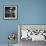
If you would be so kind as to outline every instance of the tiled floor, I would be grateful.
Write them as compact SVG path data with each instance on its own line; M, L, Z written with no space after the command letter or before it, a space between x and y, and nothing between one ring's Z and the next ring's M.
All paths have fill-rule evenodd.
M7 46L9 45L7 44L0 44L0 46ZM11 45L11 43L9 46L18 46L18 44Z
M41 41L37 41L33 42L31 40L25 41L26 40L21 40L19 44L20 45L16 44L13 46L46 46L46 42ZM0 46L8 46L8 44L0 44Z
M30 40L26 41L22 40L21 39L20 46L46 46L46 42L42 41L33 41L33 42Z

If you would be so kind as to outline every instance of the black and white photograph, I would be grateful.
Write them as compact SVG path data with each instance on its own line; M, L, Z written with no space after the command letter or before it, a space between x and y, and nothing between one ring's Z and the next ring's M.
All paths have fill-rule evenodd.
M8 5L4 6L4 19L17 19L17 6L13 6L9 5L7 6Z

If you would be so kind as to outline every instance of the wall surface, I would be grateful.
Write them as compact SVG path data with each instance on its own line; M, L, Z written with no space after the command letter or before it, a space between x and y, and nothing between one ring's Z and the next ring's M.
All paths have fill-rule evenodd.
M8 43L8 39L7 38L9 33L12 32L16 32L17 33L18 32L17 27L18 24L46 24L46 0L0 0L0 44L7 44ZM14 20L4 20L3 17L3 5L17 5L18 7L18 19ZM18 42L16 38L16 44Z

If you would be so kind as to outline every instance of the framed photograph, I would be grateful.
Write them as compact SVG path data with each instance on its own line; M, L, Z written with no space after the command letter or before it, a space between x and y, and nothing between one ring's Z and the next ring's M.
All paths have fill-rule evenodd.
M17 19L17 6L13 5L5 5L4 8L4 19Z

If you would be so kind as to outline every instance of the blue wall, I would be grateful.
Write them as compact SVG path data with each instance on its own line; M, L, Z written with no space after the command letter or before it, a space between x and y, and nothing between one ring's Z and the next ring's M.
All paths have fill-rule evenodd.
M18 32L17 27L18 24L46 24L46 0L0 0L0 45L2 43L6 43L7 45L8 41L7 37L10 32L16 32L17 33ZM18 7L18 19L16 20L4 20L3 17L3 5L17 5ZM17 44L17 40L16 38L16 42Z
M46 24L46 0L23 0L21 7L22 11L21 10L21 15L20 18L21 16L20 21L23 25L23 23L26 24Z

